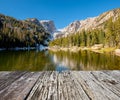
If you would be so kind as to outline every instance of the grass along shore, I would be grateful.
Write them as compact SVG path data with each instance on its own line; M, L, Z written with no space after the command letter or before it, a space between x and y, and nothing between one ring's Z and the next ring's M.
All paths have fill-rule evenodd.
M48 47L48 49L55 52L60 51L66 51L75 52L87 50L92 51L98 53L112 53L118 56L120 56L120 49L113 47L103 47L100 43L99 45L95 45L91 47L79 47L75 46L69 47L62 47L56 46Z

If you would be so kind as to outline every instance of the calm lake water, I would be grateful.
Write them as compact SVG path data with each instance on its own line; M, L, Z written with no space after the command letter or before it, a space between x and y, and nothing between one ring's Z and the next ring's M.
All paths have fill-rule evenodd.
M69 70L120 70L120 57L110 54L100 54L88 51L84 51L76 53L64 52L56 52L56 53L48 51L41 52L31 51L0 51L0 71L11 71L18 70L39 71L45 71L54 70L58 71Z

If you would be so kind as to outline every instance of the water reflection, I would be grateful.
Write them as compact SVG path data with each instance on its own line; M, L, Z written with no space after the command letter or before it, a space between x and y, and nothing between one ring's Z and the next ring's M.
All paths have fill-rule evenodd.
M60 71L60 72L64 70L114 70L120 70L120 57L110 54L99 54L87 51L77 52L79 53L63 52L55 52L47 51L43 52L29 51L1 51L0 54L0 71L4 71L19 70L37 71L47 71L52 70Z
M51 61L49 56L47 52L43 52L27 51L4 51L0 52L0 70L2 70L3 72L3 70L7 71L8 69L8 71L13 70L23 70L34 71L49 70L55 70L55 66Z
M120 57L116 56L112 54L101 54L88 51L83 51L75 53L69 52L65 52L59 51L61 52L51 52L49 53L53 56L53 60L55 64L62 66L64 66L72 70L120 70Z

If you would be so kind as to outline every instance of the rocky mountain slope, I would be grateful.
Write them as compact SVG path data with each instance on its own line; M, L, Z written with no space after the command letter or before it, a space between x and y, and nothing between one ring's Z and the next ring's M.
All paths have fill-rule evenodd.
M45 27L44 28L46 31L47 32L52 34L53 33L56 31L56 27L55 26L54 21L50 20L41 20L39 21L38 19L34 18L30 18L26 20L39 26Z
M115 21L120 14L120 8L116 9L115 9L104 13L96 17L86 18L88 19L77 21L75 21L70 24L66 27L60 30L62 31L58 33L59 35L60 36L65 36L71 33L75 33L79 31L86 30L90 30L100 28L104 28L104 23L111 18ZM61 35L59 33L63 33ZM58 37L58 35L55 36Z
M34 46L42 44L43 45L47 45L49 40L50 34L47 32L46 31L44 27L39 22L37 19L29 19L21 21L11 17L3 15L4 14L0 14L0 48L10 48L21 47Z
M43 27L41 23L40 23L38 19L34 18L29 18L25 20L31 23L33 23L39 26Z
M39 21L43 27L48 31L46 32L53 33L57 30L56 29L54 22L50 20L42 20L40 21Z

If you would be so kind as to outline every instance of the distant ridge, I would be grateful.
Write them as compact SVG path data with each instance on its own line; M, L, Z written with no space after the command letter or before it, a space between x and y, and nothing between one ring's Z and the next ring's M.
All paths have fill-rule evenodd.
M55 37L64 36L69 35L69 34L78 32L84 30L89 30L101 28L104 28L104 23L110 19L111 18L115 21L116 20L119 15L120 17L120 8L116 8L118 9L114 9L106 12L96 17L94 17L88 18L84 20L79 20L81 21L78 20L71 23L69 25L62 29L57 33L55 33Z

